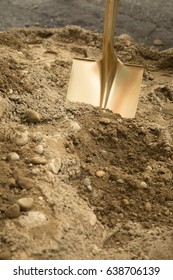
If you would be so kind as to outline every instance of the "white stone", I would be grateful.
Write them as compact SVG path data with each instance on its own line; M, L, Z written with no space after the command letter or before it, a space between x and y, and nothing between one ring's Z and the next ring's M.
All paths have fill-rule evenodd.
M46 223L47 219L45 215L45 214L42 213L38 211L31 211L25 216L20 216L18 220L19 224L24 227L32 228L42 225Z
M53 174L57 175L61 167L61 159L59 158L55 159L53 159L49 162L48 167L49 165L49 169Z
M36 153L41 155L42 153L43 155L44 149L43 145L38 145L36 148Z
M91 193L93 189L91 185L88 185L87 188Z
M12 152L8 154L7 159L9 161L16 161L20 159L19 155L17 153L13 152Z
M77 132L81 129L80 125L76 122L71 122L71 126L73 130Z
M15 138L15 143L19 146L23 146L27 144L29 139L28 136L28 131L24 131L26 132L18 133Z
M97 217L96 216L92 211L90 214L90 221L89 221L91 226L95 226L97 221Z
M82 182L85 187L87 187L91 185L91 181L90 178L86 177L83 181L84 182Z
M147 188L148 186L146 182L142 181L140 184L141 187L143 188Z

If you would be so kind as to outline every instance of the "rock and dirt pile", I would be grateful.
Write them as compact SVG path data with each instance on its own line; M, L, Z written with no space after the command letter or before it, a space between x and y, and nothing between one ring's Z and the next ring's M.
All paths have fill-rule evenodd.
M102 110L88 105L72 103L66 100L66 95L73 56L98 59L101 55L102 35L73 26L60 29L12 29L0 33L0 259L173 259L173 81L173 49L159 51L155 48L150 48L125 39L115 38L115 49L119 58L124 62L142 64L145 70L138 109L135 119L124 119L108 110Z

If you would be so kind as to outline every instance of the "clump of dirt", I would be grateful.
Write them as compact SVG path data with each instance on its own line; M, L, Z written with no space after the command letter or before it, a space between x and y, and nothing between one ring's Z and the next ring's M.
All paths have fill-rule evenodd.
M114 46L118 56L124 62L141 64L145 67L138 110L135 119L124 119L108 110L102 110L86 104L72 103L66 100L66 96L72 63L72 57L77 56L98 59L101 55L102 35L73 26L68 26L61 29L14 29L0 33L0 161L1 168L0 181L0 244L1 242L0 259L173 259L173 230L173 124L173 86L172 81L173 71L172 64L161 64L172 59L172 54L170 50L164 52L128 41L116 38Z

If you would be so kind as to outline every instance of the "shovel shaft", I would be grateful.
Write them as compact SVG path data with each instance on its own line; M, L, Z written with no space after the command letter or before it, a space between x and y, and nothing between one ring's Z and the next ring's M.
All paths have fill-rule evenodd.
M103 43L102 56L100 72L100 80L101 84L100 97L100 107L106 108L110 92L114 79L118 60L114 52L114 38L115 26L118 9L119 0L107 0L106 3L105 15L104 24L104 30Z
M104 27L103 46L103 57L107 56L107 53L111 54L109 55L114 55L114 37L116 21L116 16L117 18L119 0L107 0L106 3L105 15L104 22Z

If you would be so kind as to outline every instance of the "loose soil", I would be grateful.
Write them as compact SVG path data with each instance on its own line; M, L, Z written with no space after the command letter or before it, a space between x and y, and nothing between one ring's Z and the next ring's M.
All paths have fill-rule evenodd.
M69 26L60 29L12 29L0 33L0 190L0 259L162 259L173 259L173 82L173 49L162 51L117 38L114 44L118 57L124 62L141 64L145 67L138 110L135 119L124 119L108 110L103 110L84 104L69 102L66 97L73 56L97 59L101 56L102 35L73 26ZM33 205L26 209L18 206L18 198L33 198Z

